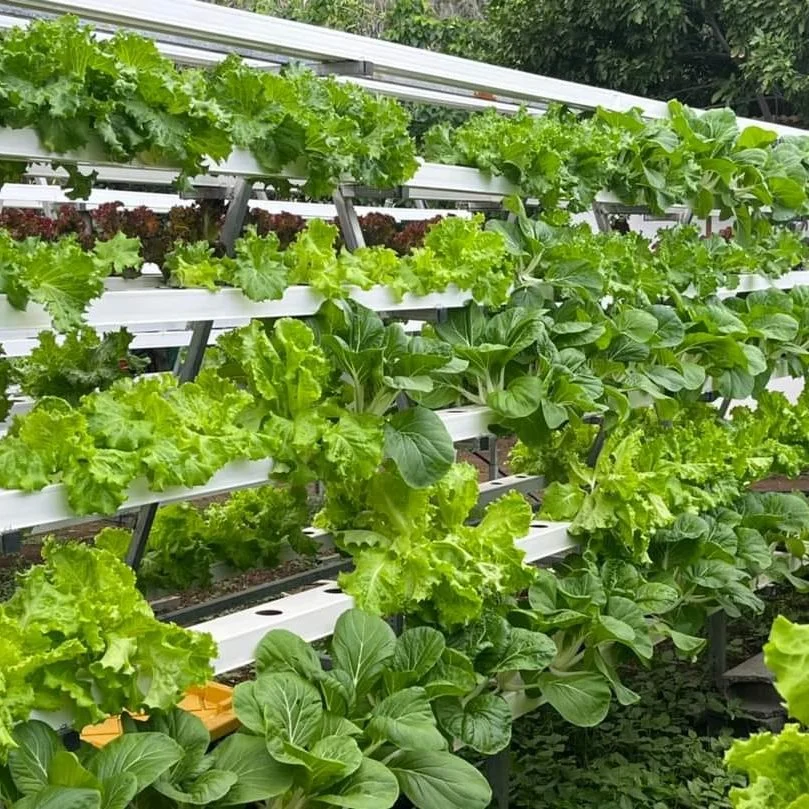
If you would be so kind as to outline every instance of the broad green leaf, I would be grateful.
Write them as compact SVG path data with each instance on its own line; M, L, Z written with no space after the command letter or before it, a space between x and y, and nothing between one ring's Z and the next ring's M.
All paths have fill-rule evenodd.
M568 521L576 518L586 498L585 492L576 484L564 484L554 480L545 490L542 497L542 506L540 514L547 519L559 521Z
M305 748L316 736L319 730L323 712L321 697L317 689L311 683L292 673L265 673L255 680L253 698L263 717L263 730L269 743L274 740L286 741ZM234 692L234 709L241 720L240 705ZM236 690L244 686L253 683L242 683ZM271 753L275 756L275 749L271 747Z
M487 809L491 800L491 790L486 780L476 768L451 753L443 751L402 751L393 755L389 763L390 770L394 773L402 791L417 809Z
M94 775L84 768L75 754L61 749L54 756L50 763L48 770L48 780L51 785L101 791L102 787L100 782Z
M685 387L685 380L679 372L671 368L660 366L654 366L647 369L646 374L655 384L668 391L677 392L681 390Z
M634 639L635 633L632 627L622 621L607 615L599 615L597 620L598 626L595 632L596 639L601 643L605 640L616 641L627 643L631 643Z
M599 724L608 714L611 698L611 691L609 683L604 677L594 672L582 672L555 673L547 672L540 675L538 682L544 699L567 721L580 727L593 727Z
M660 305L650 306L648 312L656 318L657 325L650 343L657 348L672 348L678 346L682 341L685 335L685 328L683 323L672 307Z
M312 789L325 789L355 772L360 766L364 756L355 739L349 736L328 736L317 740L309 751L292 745L285 745L285 751L291 761L295 761L307 769Z
M653 648L650 636L649 626L640 607L635 601L619 596L611 596L606 607L609 615L631 629L633 637L629 639L619 638L617 639L630 648L642 659L649 660L653 654Z
M238 781L238 776L234 772L216 769L212 769L203 773L190 783L184 783L180 788L166 780L158 779L152 786L156 791L179 804L199 807L223 799Z
M736 143L736 148L740 150L745 149L758 149L771 144L777 140L777 135L774 131L766 129L754 125L745 127L741 132Z
M648 343L658 330L659 324L655 315L641 310L628 308L621 311L614 320L615 327L619 334L623 335L638 343Z
M353 708L356 701L356 689L350 674L338 668L327 671L321 671L314 675L314 679L321 690L326 709L333 713L348 715Z
M504 642L498 643L491 649L482 654L479 661L484 671L492 674L501 672L518 671L539 671L547 667L558 653L554 641L543 633L516 627L510 630Z
M184 751L182 759L171 769L171 780L176 783L196 772L211 742L210 735L203 721L195 715L176 706L171 711L155 713L145 722L132 723L138 732L155 732L167 735L180 745Z
M496 391L490 394L486 403L497 413L503 417L513 419L526 418L536 411L543 397L543 384L541 378L534 376L520 376L510 383L507 389Z
M329 736L333 735L344 736L344 735L357 737L362 735L363 731L360 727L344 717L327 712L323 716L321 730L322 736Z
M131 801L138 793L138 780L132 773L124 772L103 781L101 809L128 809Z
M417 627L405 631L397 640L393 658L389 670L384 673L390 691L418 684L434 667L441 657L446 647L444 636L432 627Z
M340 616L336 623L331 646L334 666L348 673L353 683L358 696L366 694L378 680L384 668L394 655L396 646L396 637L390 626L383 620L357 609L353 609Z
M687 655L693 656L699 653L706 645L706 639L689 635L673 629L667 625L662 623L657 623L654 628L662 635L669 638L677 649Z
M753 376L741 369L731 369L723 372L718 379L717 389L722 397L732 399L744 399L750 397L754 390L755 381Z
M234 773L238 778L237 782L220 802L221 806L231 806L263 801L283 794L291 788L294 768L278 763L270 756L263 738L239 734L235 734L227 738L214 749L212 756L217 769Z
M32 720L16 726L12 734L17 747L11 749L8 758L8 764L15 786L25 795L34 794L48 785L48 772L51 762L61 747L58 736L49 726L40 721Z
M80 789L55 786L49 786L38 792L22 799L14 804L14 809L101 809L101 795L97 790Z
M87 763L87 768L102 782L115 777L121 773L127 772L137 777L139 793L177 763L183 757L183 748L166 735L158 733L137 733L123 735L111 741L95 754Z
M463 696L469 694L475 687L477 683L477 677L471 660L460 651L446 647L435 667L431 670L422 684L430 699L442 696Z
M391 416L385 426L385 440L384 449L385 455L394 461L404 481L413 488L423 488L434 484L448 471L455 459L455 451L452 439L443 423L436 413L420 406L414 406L398 412Z
M773 176L775 177L769 177L767 182L774 199L774 203L781 208L783 208L790 212L796 212L800 210L806 201L806 193L804 184L798 182L792 178ZM786 219L792 218L786 213L783 218Z
M387 741L404 750L440 750L446 748L446 741L436 727L434 715L425 690L417 687L412 687L394 693L384 699L373 708L366 731L374 741Z
M616 670L613 665L606 660L602 653L601 649L595 649L593 657L596 667L609 681L618 700L621 705L626 706L636 704L641 700L640 695L623 685Z
M390 809L396 802L399 796L399 786L396 778L385 765L372 759L364 758L359 768L349 777L335 785L327 793L317 794L317 802L346 809Z
M435 710L440 726L449 737L460 741L480 753L486 755L493 755L506 748L511 740L512 710L501 696L488 692L484 692L465 703L456 697L444 697L436 701Z
M318 740L312 747L311 752L313 759L309 767L312 777L312 781L315 786L350 776L362 765L363 755L354 739L347 736L328 736Z
M758 332L765 338L779 342L788 342L794 340L799 330L799 323L794 317L782 312L775 312L753 318L748 322L748 326L752 332Z
M547 399L541 400L541 409L543 417L549 429L556 429L562 426L569 418L568 412L566 408Z
M297 635L287 630L272 630L265 635L256 649L255 656L257 675L266 672L291 672L305 678L321 671L322 667L319 658L310 645Z
M641 610L646 613L659 615L667 612L674 608L680 602L680 595L674 587L660 583L644 583L639 588L636 594L636 601Z
M706 375L705 369L701 366L695 363L687 362L681 362L681 368L686 390L699 390L704 386Z

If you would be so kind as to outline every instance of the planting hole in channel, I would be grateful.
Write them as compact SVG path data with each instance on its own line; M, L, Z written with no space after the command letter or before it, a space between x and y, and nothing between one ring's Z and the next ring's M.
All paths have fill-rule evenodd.
M334 594L341 594L343 591L338 587L333 587L325 590L324 591L325 593Z
M542 523L538 522L533 522L529 525L533 528L548 528L547 524Z
M257 615L266 616L276 616L284 614L281 610L274 609L263 609L256 612Z

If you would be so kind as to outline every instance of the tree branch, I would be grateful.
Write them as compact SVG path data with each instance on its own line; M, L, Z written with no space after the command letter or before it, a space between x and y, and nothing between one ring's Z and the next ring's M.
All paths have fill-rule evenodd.
M727 39L722 31L716 18L712 13L707 13L705 17L715 37L719 42L730 58L732 63L736 66L736 60L733 58L731 48ZM767 121L772 121L772 113L765 97L761 93L756 93L756 100L764 120Z
M731 48L714 15L708 12L705 17L705 18L711 28L714 35L719 42L723 49L727 54L731 54Z

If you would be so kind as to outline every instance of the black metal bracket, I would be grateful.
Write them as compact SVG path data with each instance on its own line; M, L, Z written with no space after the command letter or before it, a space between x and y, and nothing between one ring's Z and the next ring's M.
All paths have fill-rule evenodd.
M508 809L509 802L511 760L511 751L510 745L503 750L493 756L487 758L485 764L486 776L492 790L492 808L497 809Z
M0 534L0 554L7 554L18 553L21 549L23 537L23 531L14 531L4 534Z
M240 178L235 182L223 225L220 239L228 255L232 256L236 240L243 227L248 208L248 203L252 193L252 185L245 180ZM191 323L192 338L184 361L177 371L177 375L181 383L192 381L200 371L212 329L212 320ZM131 542L125 561L136 571L145 553L150 534L160 503L151 503L142 507L138 512Z

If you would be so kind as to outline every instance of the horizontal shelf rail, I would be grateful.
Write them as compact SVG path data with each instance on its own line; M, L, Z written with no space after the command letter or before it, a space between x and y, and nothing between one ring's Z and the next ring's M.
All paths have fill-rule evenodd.
M9 5L44 13L74 13L85 20L148 32L158 39L164 34L186 37L195 42L214 44L228 49L257 51L271 61L290 58L318 62L345 62L371 65L374 77L380 79L396 78L461 89L532 103L559 102L579 109L592 109L598 106L622 112L638 107L647 117L658 118L667 116L667 104L662 101L552 78L389 42L192 0L132 0L124 4L111 0L12 0ZM754 124L782 135L803 134L803 130L762 121L740 118L740 126Z
M160 324L259 318L303 317L315 315L326 298L309 286L289 286L280 299L255 302L246 297L240 289L223 287L214 292L204 289L177 289L165 286L160 278L144 277L128 280L113 278L107 280L105 293L91 302L86 314L86 323L92 327L149 326ZM471 292L451 287L443 292L419 296L407 293L400 299L387 287L378 286L367 290L352 288L346 289L346 296L358 303L377 312L403 316L465 306L472 298ZM13 330L42 330L51 328L51 318L41 305L31 302L24 311L11 306L4 295L0 295L0 341L14 338Z
M202 320L219 321L223 320L246 321L252 318L302 317L314 315L326 299L309 286L290 286L280 299L261 302L250 301L239 289L223 287L214 292L203 289L177 289L166 286L159 277L143 277L131 280L107 279L105 292L90 303L86 316L87 325L103 330L128 326L164 332L163 336L139 337L135 348L151 348L186 345L182 333L172 334L169 325ZM347 297L377 312L412 317L442 309L460 308L472 299L471 293L454 288L424 296L405 294L399 301L388 287L375 287L369 290L347 289ZM24 342L14 345L15 340L28 341L36 332L52 328L51 319L43 306L32 302L24 311L15 308L0 294L0 343L7 344L6 351L11 356L24 356L30 345ZM809 284L809 271L799 270L772 278L755 274L742 275L736 289L721 288L716 294L722 298L770 288L785 290Z
M272 465L269 460L257 461L239 461L228 464L216 472L205 485L194 487L171 487L161 492L151 491L145 479L135 480L130 487L127 499L120 511L136 508L154 502L167 503L207 496L261 484L268 480ZM64 486L60 484L52 484L37 492L28 493L15 490L0 490L0 533L9 532L25 528L62 522L76 516L68 506Z
M130 488L129 496L119 511L125 511L152 503L163 503L194 499L238 489L260 485L268 481L272 465L269 460L250 462L233 462L220 469L205 485L194 487L173 487L160 492L150 490L145 479L135 481ZM52 484L37 492L28 493L17 490L0 489L0 533L67 521L76 516L68 505L63 484ZM492 412L484 407L463 407L437 411L453 440L459 442L487 435Z
M331 636L338 617L353 607L353 599L341 591L335 581L323 581L314 588L194 625L191 629L211 633L219 648L219 655L213 665L217 675L252 663L255 648L263 636L272 629L286 629L296 633L309 643ZM575 549L575 543L568 534L569 523L535 522L526 536L515 543L526 552L526 561L534 562Z
M126 210L144 206L158 213L168 212L172 207L187 207L195 203L194 198L165 193L106 189L94 189L87 200L70 199L60 186L25 183L6 183L0 187L0 206L28 208L40 208L47 204L78 205L90 210L109 203L121 203ZM248 202L248 207L253 210L261 210L271 214L289 213L307 219L317 218L326 219L337 219L337 210L334 204L253 199ZM389 215L399 222L423 221L438 216L456 216L469 219L471 212L462 209L402 207L390 206L354 206L358 216L373 214Z

